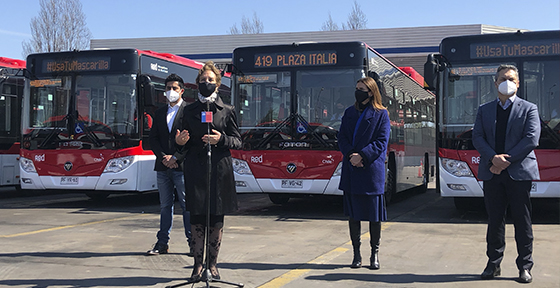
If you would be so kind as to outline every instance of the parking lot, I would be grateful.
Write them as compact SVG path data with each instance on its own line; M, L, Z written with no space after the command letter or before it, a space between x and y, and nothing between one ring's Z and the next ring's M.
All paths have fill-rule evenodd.
M265 195L239 195L240 210L234 215L226 216L224 237L218 263L222 279L243 284L247 287L291 287L296 288L335 287L487 287L502 287L523 286L515 281L518 273L514 263L516 255L512 224L507 225L507 245L501 276L495 280L483 281L479 276L486 264L485 247L486 217L484 211L457 211L452 199L440 197L432 188L427 193L409 192L399 196L395 203L388 206L389 220L383 224L380 254L381 270L348 269L353 256L340 198L327 198L317 197L291 200L285 206L273 205ZM185 255L188 246L182 234L179 215L176 210L176 224L171 235L170 254L156 256L143 256L156 240L155 235L159 226L159 207L156 193L115 195L102 202L95 202L80 194L29 195L25 197L15 197L16 191L4 189L0 191L0 242L4 250L0 253L0 287L162 287L182 283L191 273L193 260ZM533 281L533 287L560 287L560 246L559 205L557 201L539 201L534 204L534 231L535 235ZM362 254L365 264L369 264L369 247L367 225L363 225ZM211 283L212 287L234 287L225 284ZM206 283L202 282L187 287L206 287Z

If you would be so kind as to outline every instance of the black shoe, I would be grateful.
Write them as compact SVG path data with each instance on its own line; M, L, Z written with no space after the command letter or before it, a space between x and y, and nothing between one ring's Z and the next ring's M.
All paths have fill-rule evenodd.
M362 261L361 256L357 255L354 255L350 268L357 269L355 268L360 268L362 266L361 259Z
M372 270L376 270L380 269L380 266L378 257L378 253L376 252L375 252L370 259L370 265L369 269Z
M168 245L164 244L156 243L152 249L147 251L146 254L147 255L152 255L167 254L168 252Z
M501 274L501 268L498 266L493 267L491 266L487 266L481 275L481 279L485 280L489 280L494 278L494 277L502 275Z
M528 269L524 269L519 271L519 277L517 280L517 282L522 283L531 283L532 281L532 276Z
M193 247L189 245L189 252L186 253L186 256L190 257L194 257L194 251Z

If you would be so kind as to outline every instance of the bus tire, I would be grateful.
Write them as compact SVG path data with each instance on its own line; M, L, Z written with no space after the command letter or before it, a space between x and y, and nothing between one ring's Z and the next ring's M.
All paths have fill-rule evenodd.
M110 194L111 193L103 192L89 192L84 194L89 197L91 200L96 201L101 201L107 199Z
M289 196L282 194L269 194L269 199L270 199L272 203L279 205L283 205L287 204L290 198Z
M426 153L423 162L423 168L422 166L423 172L423 176L421 188L420 192L423 193L427 192L428 186L428 184L430 180L430 171L429 166L430 168L429 157Z
M384 192L385 202L388 204L392 202L394 197L396 193L396 167L395 163L394 156L393 154L389 154L389 159L386 179L385 188L385 194Z

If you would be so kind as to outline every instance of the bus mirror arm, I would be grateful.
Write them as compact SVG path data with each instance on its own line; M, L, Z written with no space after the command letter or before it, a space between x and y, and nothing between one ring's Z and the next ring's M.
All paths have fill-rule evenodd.
M443 55L439 54L430 54L427 56L427 60L424 66L424 79L425 81L424 86L426 90L435 91L437 86L438 74L444 70L448 66L448 62Z
M142 74L141 76L140 74L140 80L139 84L141 97L143 98L144 104L146 106L155 106L154 102L154 98L156 93L155 91L155 87L152 82L150 77L147 75Z

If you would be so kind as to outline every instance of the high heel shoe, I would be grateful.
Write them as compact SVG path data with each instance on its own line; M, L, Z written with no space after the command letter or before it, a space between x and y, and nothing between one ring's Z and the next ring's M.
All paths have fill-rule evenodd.
M220 275L218 270L217 267L213 266L215 267L210 267L210 273L213 279L217 279L218 280L220 279Z
M360 255L354 255L350 268L357 269L355 268L360 268L362 265L361 260L362 260Z
M202 272L204 271L202 266L197 267L196 265L193 269L193 271L190 278L188 279L190 283L191 282L199 282L202 277Z
M377 270L381 268L380 267L378 256L378 252L374 252L371 257L370 260L370 265L369 269L373 270Z

